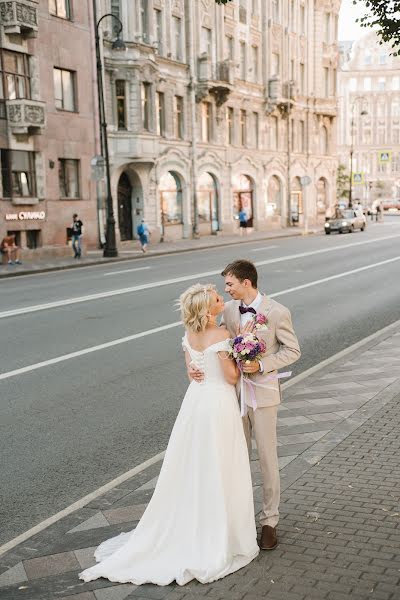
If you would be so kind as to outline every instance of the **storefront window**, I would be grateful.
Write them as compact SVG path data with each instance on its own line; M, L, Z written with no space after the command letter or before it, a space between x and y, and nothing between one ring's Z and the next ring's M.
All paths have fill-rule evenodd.
M3 197L34 197L36 194L36 180L34 166L34 153L32 152L9 150L0 150L1 158L1 169Z
M252 226L253 212L253 188L251 179L246 175L240 174L234 176L232 181L233 189L233 199L234 217L237 221L239 218L239 214L242 210L246 212L248 226Z
M163 225L182 224L182 188L179 176L173 172L169 172L161 177L159 187L161 202L162 219Z
M206 172L199 177L197 191L197 201L198 217L199 223L207 223L211 222L212 226L212 231L218 231L219 227L218 216L218 193L215 179L210 173Z

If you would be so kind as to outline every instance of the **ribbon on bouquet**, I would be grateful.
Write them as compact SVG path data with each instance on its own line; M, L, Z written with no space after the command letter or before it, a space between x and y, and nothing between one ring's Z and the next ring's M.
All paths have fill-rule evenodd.
M240 393L241 403L240 401L241 409L241 416L244 417L247 413L247 405L245 399L245 390L248 389L250 396L251 406L254 411L257 409L257 402L255 392L255 387L262 387L267 388L272 386L265 385L264 382L276 380L292 376L290 375L293 373L290 371L279 373L272 375L268 375L262 378L262 382L256 382L252 380L247 376L243 372L243 366L239 361L238 366L241 372Z

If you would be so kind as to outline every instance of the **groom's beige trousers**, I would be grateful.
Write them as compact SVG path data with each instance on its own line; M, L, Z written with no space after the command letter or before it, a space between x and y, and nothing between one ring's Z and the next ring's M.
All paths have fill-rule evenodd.
M261 526L268 525L275 528L279 519L280 485L279 466L277 452L277 417L278 405L270 407L265 407L257 408L254 412L252 408L248 407L248 413L243 419L243 425L250 457L251 456L252 446L251 440L253 431L256 443L263 483L263 507L260 520Z

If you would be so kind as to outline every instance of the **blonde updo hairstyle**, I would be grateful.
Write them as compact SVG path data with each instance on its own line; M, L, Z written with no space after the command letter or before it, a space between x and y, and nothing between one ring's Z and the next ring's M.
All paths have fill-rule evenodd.
M210 309L212 300L212 296L211 292L216 291L216 287L211 284L201 285L203 284L195 284L186 290L180 297L178 302L181 313L181 317L185 328L193 332L201 332L205 330L210 318Z

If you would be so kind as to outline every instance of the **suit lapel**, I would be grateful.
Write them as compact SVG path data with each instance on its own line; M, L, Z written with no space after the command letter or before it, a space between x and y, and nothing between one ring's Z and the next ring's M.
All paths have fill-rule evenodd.
M257 312L261 313L267 316L270 311L272 307L272 303L268 296L264 295L260 306Z

